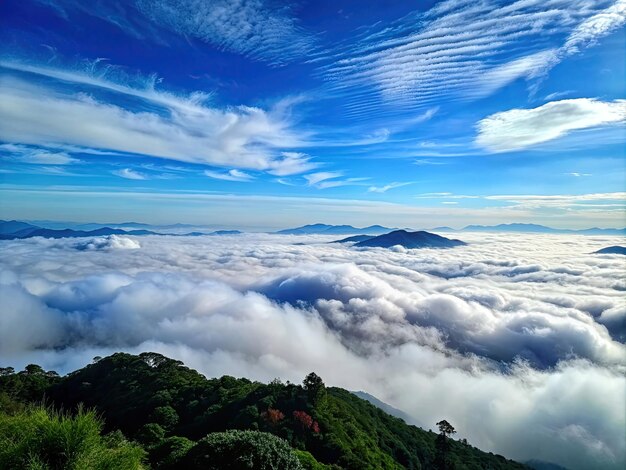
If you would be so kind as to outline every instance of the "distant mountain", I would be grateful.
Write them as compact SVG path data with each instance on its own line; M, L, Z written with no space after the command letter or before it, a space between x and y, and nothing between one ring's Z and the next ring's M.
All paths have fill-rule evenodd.
M620 246L611 246L604 248L593 253L595 254L617 254L626 255L626 247Z
M386 233L391 231L394 229L377 225L361 228L357 228L350 225L330 225L318 223L299 227L281 230L275 233L279 234L290 235L300 235L323 234L327 235L338 234L372 234L374 235Z
M61 238L73 238L92 237L114 235L132 235L136 236L147 235L193 236L200 236L213 235L217 236L228 235L234 235L244 233L237 230L220 230L208 233L202 232L192 232L180 234L164 233L144 229L126 230L120 228L104 227L99 227L99 224L83 224L82 227L96 227L98 228L82 229L70 228L54 229L37 226L22 222L14 221L0 221L0 240L7 240L37 237L52 238L56 239ZM135 223L124 223L125 226L146 226L151 227L150 225ZM184 224L166 226L170 228L182 228Z
M331 242L332 243L340 243L359 242L367 240L368 240L375 237L374 235L355 235L353 236L352 236Z
M113 235L158 235L158 233L146 230L135 230L127 231L120 229L116 229L106 227L88 231L68 229L57 229L35 228L34 230L22 231L0 235L0 239L10 240L11 239L20 239L36 237L53 238L70 238L91 237Z
M545 233L550 233L556 230L545 226L534 224L513 223L511 224L501 224L493 226L475 225L468 225L461 230L465 231L505 231L522 232Z
M538 460L535 459L524 462L524 464L535 470L567 470L567 468L561 466L553 463Z
M613 228L603 229L595 227L590 229L576 230L568 233L575 233L589 235L617 235L626 236L626 228Z
M92 223L81 224L73 226L66 226L75 230L86 231L90 231L104 228L129 229L141 229L148 230L153 228L151 225L147 224L132 222L126 222L122 223L112 223L108 224Z
M241 234L244 233L238 230L219 230L210 233L207 235L234 235Z
M389 233L364 240L355 244L356 247L382 247L387 248L398 245L411 249L416 248L448 248L465 245L467 243L454 239L450 239L425 231L410 232L403 230L397 230Z
M388 414L402 420L406 423L410 425L418 426L423 427L421 423L416 422L413 418L404 412L384 402L372 395L366 392L362 391L355 391L354 394L360 398L367 401L373 405L379 408Z
M541 225L534 224L514 223L509 224L502 224L490 226L480 225L469 225L460 230L473 232L494 231L518 232L525 233L543 233L566 234L601 235L626 235L626 228L613 228L603 229L595 227L593 228L577 230L563 229L557 229ZM448 229L448 227L441 227L433 230L443 231Z
M14 220L8 221L0 220L0 235L3 235L17 233L27 233L30 231L36 230L40 227L27 223Z

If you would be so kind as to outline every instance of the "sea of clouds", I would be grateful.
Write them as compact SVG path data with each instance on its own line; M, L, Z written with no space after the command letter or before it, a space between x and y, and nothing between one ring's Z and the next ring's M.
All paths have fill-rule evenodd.
M622 468L626 461L626 345L626 260L623 256L591 254L601 247L624 243L623 238L571 235L461 234L470 245L447 250L359 249L331 242L329 237L252 234L214 237L151 236L48 240L39 238L1 242L0 259L0 365L20 368L31 362L64 373L86 365L95 356L120 351L155 351L180 359L208 376L232 375L267 381L277 377L297 382L313 370L329 384L367 392L407 413L426 430L445 417L475 446L520 460L537 459L555 462L573 469Z

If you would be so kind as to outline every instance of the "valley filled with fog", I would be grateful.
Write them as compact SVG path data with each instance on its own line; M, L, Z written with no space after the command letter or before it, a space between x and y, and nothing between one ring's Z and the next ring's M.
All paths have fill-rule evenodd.
M5 366L20 368L31 362L65 373L90 363L93 357L120 351L155 351L179 359L208 376L230 375L265 381L277 378L299 382L306 373L316 371L328 384L369 393L410 415L414 423L428 429L445 417L475 446L520 460L541 459L574 468L621 468L626 460L626 380L626 285L624 256L591 254L598 249L624 243L621 237L600 236L485 233L462 233L457 236L469 245L451 249L355 248L348 244L330 243L338 237L247 234L206 237L157 236L131 237L113 235L89 240L35 238L3 242L0 266L0 295L5 301L0 317L0 352Z

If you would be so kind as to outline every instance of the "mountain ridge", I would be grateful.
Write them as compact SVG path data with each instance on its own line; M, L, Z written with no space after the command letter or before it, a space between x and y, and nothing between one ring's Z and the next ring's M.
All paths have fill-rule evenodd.
M280 230L273 233L284 235L302 235L325 234L343 234L347 235L352 234L356 235L361 234L371 234L373 235L386 233L395 230L392 228L385 227L378 225L373 225L361 228L354 227L351 225L333 225L318 223L291 228Z
M238 230L219 230L211 232L192 232L180 234L170 233L163 233L150 230L142 229L125 230L120 228L102 227L91 230L79 230L71 228L55 229L51 229L37 226L17 221L6 221L0 220L0 240L6 240L23 239L35 237L39 237L56 239L61 238L82 238L115 235L124 235L137 236L152 235L167 236L211 236L234 235L243 233Z
M268 384L233 377L207 378L182 363L156 353L129 354L117 353L104 358L94 358L94 362L63 377L31 364L22 373L2 368L0 387L10 398L36 402L45 397L55 406L69 411L78 409L80 404L94 409L105 419L105 432L118 430L145 446L155 469L176 468L159 465L171 457L171 449L163 456L164 446L174 441L188 443L187 451L205 436L231 429L256 430L273 434L284 439L307 464L304 468L318 470L438 469L445 459L447 469L453 464L457 470L475 470L487 468L498 470L529 469L525 465L475 448L466 441L443 438L437 434L406 423L347 390L335 387L326 387L317 375L310 373L301 385L275 380Z
M352 246L359 247L376 247L389 248L393 246L399 245L409 249L424 248L450 248L467 245L461 240L447 238L427 231L419 231L411 232L404 230L397 230L388 233L363 240L356 243Z

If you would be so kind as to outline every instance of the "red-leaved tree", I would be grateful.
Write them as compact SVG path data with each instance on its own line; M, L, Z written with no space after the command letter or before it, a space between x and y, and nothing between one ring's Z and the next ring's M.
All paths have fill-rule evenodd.
M296 422L299 423L303 430L310 430L315 433L319 433L320 431L319 424L315 421L313 419L310 415L303 411L294 411L293 416Z
M279 410L278 409L268 408L268 410L262 414L262 415L267 422L273 425L275 425L284 419L285 415Z

